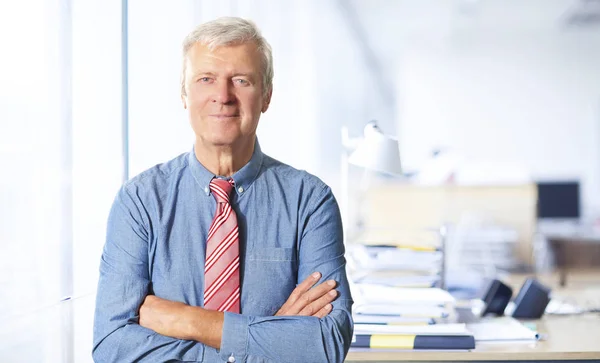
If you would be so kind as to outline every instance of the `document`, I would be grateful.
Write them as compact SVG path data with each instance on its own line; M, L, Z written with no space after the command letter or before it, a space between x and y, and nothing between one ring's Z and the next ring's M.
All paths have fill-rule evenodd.
M354 334L360 335L361 334L394 334L401 335L405 334L416 335L470 335L470 332L466 329L466 324L439 324L419 326L413 325L388 325L366 324L356 324L354 330Z
M442 306L455 303L454 297L446 291L438 288L402 288L370 284L358 283L353 286L355 291L351 291L357 296L357 301L363 303L392 303L398 305L415 305Z
M539 334L526 327L514 318L504 316L506 317L496 317L482 318L479 322L467 324L467 328L473 335L476 341L508 341L531 340L535 340L539 338Z
M356 311L353 315L353 319L355 324L375 324L398 325L424 325L435 324L436 322L433 318L425 317L421 318L417 317L407 317L388 315L357 314Z
M447 318L450 314L450 310L440 306L423 306L399 305L391 303L387 304L378 304L373 303L369 304L356 304L352 310L358 314L382 315L393 315L401 317L422 318Z

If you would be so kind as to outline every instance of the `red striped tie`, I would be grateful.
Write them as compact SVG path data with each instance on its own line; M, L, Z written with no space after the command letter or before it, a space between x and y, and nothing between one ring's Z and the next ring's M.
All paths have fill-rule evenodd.
M239 313L240 309L239 256L239 235L237 219L229 201L229 195L234 183L232 179L228 181L214 178L210 184L210 189L217 203L216 213L208 233L206 253L205 274L204 306L206 309Z

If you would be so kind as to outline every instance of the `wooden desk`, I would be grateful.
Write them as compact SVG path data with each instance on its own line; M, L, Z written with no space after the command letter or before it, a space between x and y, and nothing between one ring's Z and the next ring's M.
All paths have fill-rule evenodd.
M390 350L351 350L345 362L373 361L384 362L428 361L548 361L571 360L600 360L600 314L587 314L571 316L555 316L547 315L535 322L539 332L547 336L546 340L518 343L476 343L476 350L455 352L449 351L412 351ZM556 273L538 276L539 281L553 288L553 293L562 297L569 297L578 303L585 304L585 301L600 301L600 271L571 271L571 282L567 288L556 286ZM506 282L518 290L527 275L512 275Z
M547 334L547 340L534 342L514 343L478 343L475 350L467 352L436 351L432 352L424 351L378 350L351 350L347 357L346 362L370 361L387 362L426 361L503 361L507 360L516 361L561 360L600 360L600 314L565 317L557 316L547 316L537 322L537 327L540 333Z
M594 245L600 248L600 235L597 231L585 230L576 233L566 234L547 234L546 237L548 241L555 253L555 258L557 267L560 273L560 277L559 282L562 287L566 286L568 269L569 269L569 249L579 245ZM595 252L593 257L597 258L598 254L597 253L598 249L596 248ZM591 260L597 267L598 265L597 260Z

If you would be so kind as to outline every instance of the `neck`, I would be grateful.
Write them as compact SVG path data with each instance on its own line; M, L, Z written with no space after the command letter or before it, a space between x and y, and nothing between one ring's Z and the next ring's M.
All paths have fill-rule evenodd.
M198 161L208 170L215 175L229 177L231 176L249 162L254 151L255 137L249 140L230 145L214 145L206 143L197 136L195 144L195 155Z

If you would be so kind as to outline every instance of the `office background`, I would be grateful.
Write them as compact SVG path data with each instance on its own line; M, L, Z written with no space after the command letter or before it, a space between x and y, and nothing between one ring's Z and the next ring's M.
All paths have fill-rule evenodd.
M2 165L0 196L0 317L11 319L51 308L65 296L86 304L69 325L70 334L55 341L40 339L27 353L34 359L87 361L91 347L90 310L109 207L125 175L129 177L192 148L193 136L180 101L181 40L197 24L226 14L253 18L273 47L275 63L274 95L271 108L261 119L258 135L264 151L276 158L322 177L340 197L340 128L347 125L351 134L360 135L366 122L375 119L387 134L398 135L404 171L417 173L436 149L450 150L468 161L461 175L465 183L509 183L542 180L578 180L581 185L581 220L592 223L600 218L600 46L600 6L597 1L556 0L508 1L386 1L382 0L330 1L198 1L127 1L37 0L0 3L0 158ZM29 346L31 338L0 348L0 355ZM32 320L18 329L24 336L39 324ZM16 334L4 328L3 336Z

